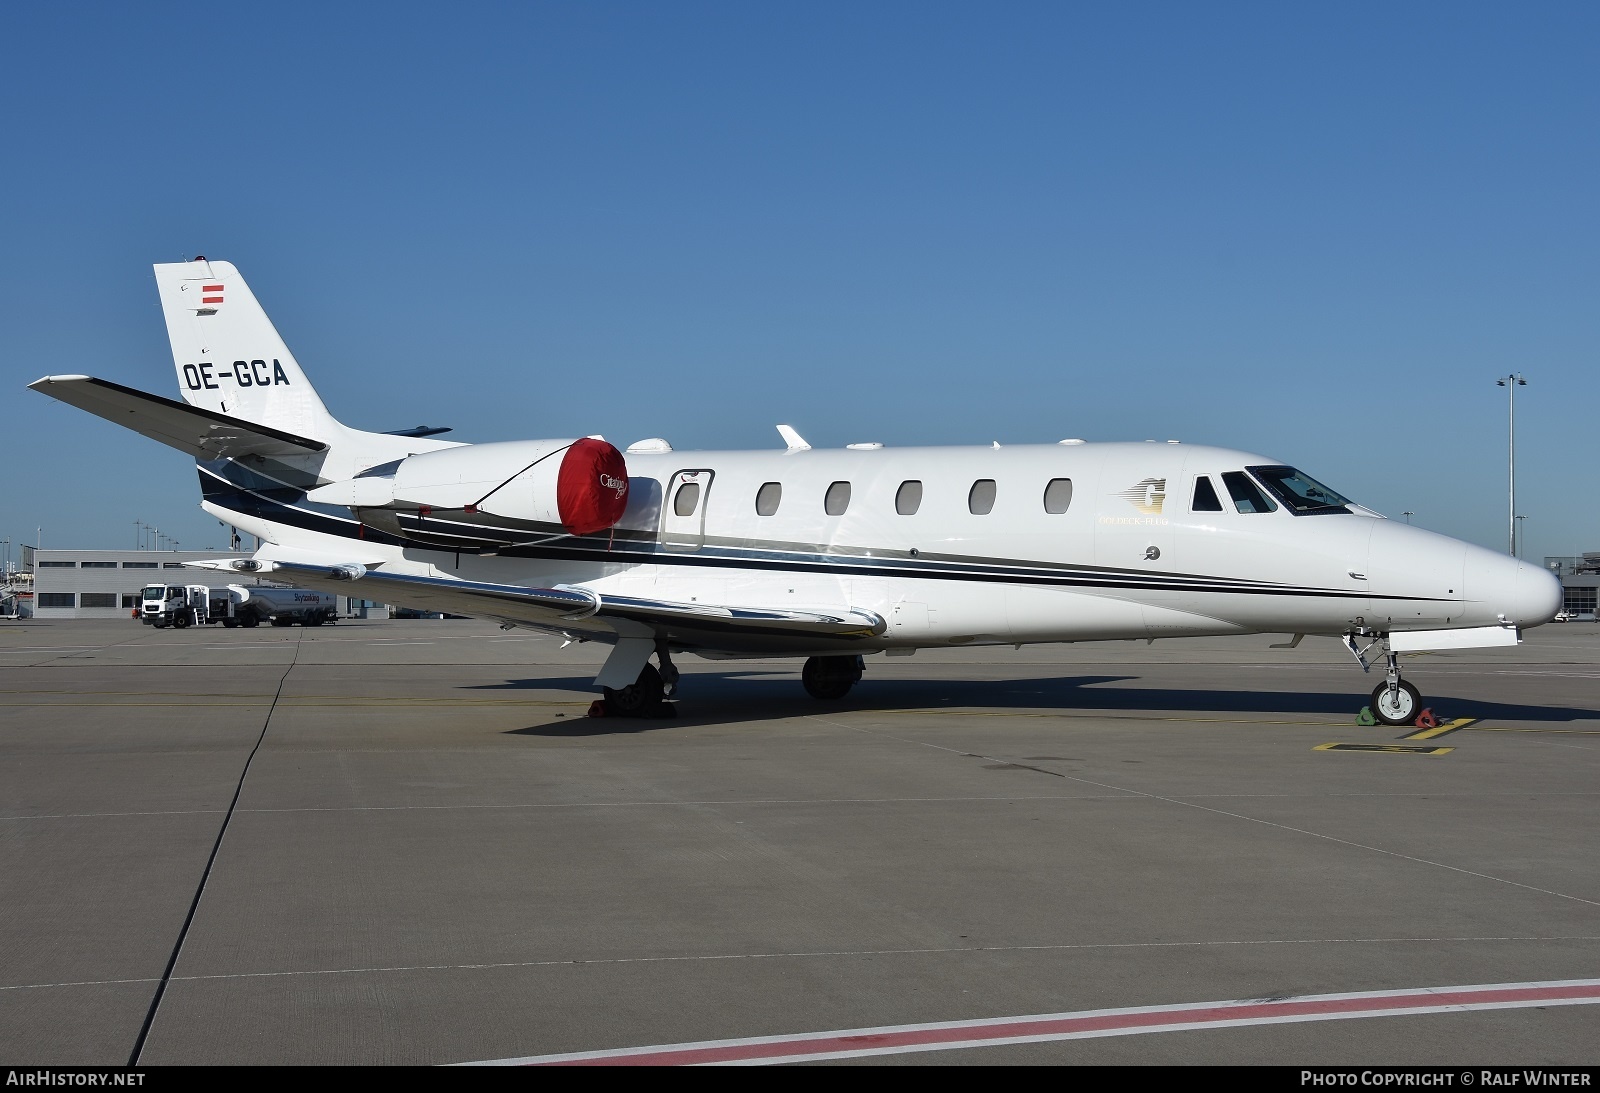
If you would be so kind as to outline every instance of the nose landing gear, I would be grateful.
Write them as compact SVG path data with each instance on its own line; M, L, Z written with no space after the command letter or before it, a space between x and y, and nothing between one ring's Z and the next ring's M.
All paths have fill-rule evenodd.
M1422 699L1418 689L1402 678L1396 653L1388 647L1386 635L1379 635L1365 647L1358 647L1355 633L1345 633L1344 643L1365 673L1371 670L1368 654L1378 645L1383 644L1385 661L1385 681L1375 688L1371 696L1371 710L1380 723L1396 726L1409 725L1415 720L1422 708Z

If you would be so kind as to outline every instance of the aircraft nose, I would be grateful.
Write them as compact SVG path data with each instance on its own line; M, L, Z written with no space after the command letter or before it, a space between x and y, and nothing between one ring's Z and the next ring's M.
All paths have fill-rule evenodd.
M1561 608L1562 590L1559 580L1550 572L1526 561L1472 546L1468 551L1464 590L1478 607L1473 613L1483 625L1503 622L1526 628L1548 623Z
M1508 619L1521 627L1531 627L1550 622L1562 607L1563 594L1560 580L1551 572L1519 559L1511 598L1512 610L1507 612Z

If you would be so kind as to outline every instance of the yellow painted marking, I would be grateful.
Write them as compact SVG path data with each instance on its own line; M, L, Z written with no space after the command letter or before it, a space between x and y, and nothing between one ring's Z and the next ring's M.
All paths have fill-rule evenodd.
M1600 735L1600 730L1566 729L1494 726L1472 725L1473 731L1487 731L1540 733L1590 735Z
M1443 723L1433 728L1420 730L1403 736L1402 739L1411 740L1429 740L1458 731L1475 723L1477 719L1471 718L1458 718Z
M1406 754L1436 756L1447 754L1455 749L1451 747L1417 747L1413 746L1351 743L1327 743L1315 746L1314 750L1323 751L1349 751L1391 754Z

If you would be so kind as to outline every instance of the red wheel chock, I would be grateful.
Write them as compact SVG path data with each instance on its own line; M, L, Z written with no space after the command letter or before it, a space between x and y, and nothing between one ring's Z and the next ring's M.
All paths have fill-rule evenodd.
M1440 722L1431 709L1426 707L1418 716L1414 723L1416 728L1423 729L1439 728Z
M609 716L606 707L605 699L596 699L589 706L586 716L592 718L599 718Z

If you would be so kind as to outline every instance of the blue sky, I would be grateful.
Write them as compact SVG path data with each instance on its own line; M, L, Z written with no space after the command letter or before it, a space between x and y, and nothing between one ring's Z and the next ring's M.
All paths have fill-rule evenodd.
M263 5L253 10L170 4L11 5L0 11L0 367L8 384L0 536L58 546L132 545L135 519L159 525L187 546L223 545L224 532L200 510L193 466L179 454L22 389L43 373L84 372L170 395L177 389L148 264L201 253L237 262L336 415L361 428L448 424L469 441L602 433L619 444L659 434L679 448L776 446L775 422L792 422L816 445L1175 438L1240 447L1294 463L1376 509L1500 549L1505 541L1506 397L1493 378L1519 370L1519 488L1530 556L1600 548L1593 478L1600 278L1600 8L1592 4L827 4Z

